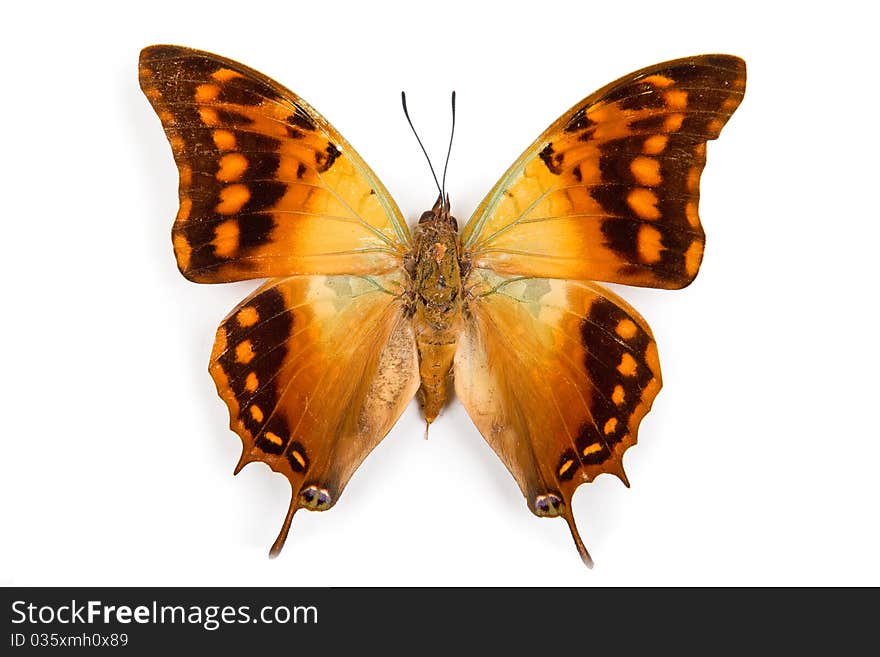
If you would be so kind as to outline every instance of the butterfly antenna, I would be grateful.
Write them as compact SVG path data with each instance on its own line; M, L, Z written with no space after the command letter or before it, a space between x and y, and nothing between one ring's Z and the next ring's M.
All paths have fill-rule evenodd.
M424 146L415 129L408 112L406 101L405 92L402 90L401 95L403 110L407 120L427 160L433 177L438 190L442 198L443 192L430 159Z
M445 192L445 185L447 172L453 140L455 127L455 107L456 93L453 89L451 96L452 124L446 159L443 172L442 181L441 197L444 199L447 206L449 205L448 198Z

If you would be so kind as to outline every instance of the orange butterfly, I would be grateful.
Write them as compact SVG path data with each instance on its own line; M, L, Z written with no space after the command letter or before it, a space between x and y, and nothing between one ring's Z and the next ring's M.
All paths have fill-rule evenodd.
M593 280L669 289L686 287L698 273L705 241L697 209L707 139L714 139L744 97L745 63L732 55L703 55L657 64L624 77L589 96L560 117L510 167L459 233L446 196L423 215L412 233L385 187L341 135L297 95L252 69L216 55L175 46L151 46L140 53L140 85L160 117L179 169L180 208L171 234L179 269L192 282L215 283L270 278L236 308L219 326L209 368L244 446L236 471L259 459L288 478L294 494L271 555L280 552L298 508L322 511L334 506L356 468L390 429L417 393L430 425L445 401L450 380L476 426L516 479L533 514L565 518L584 562L592 563L574 523L570 502L576 487L603 473L613 473L628 485L621 462L662 384L657 349L647 322L628 304Z

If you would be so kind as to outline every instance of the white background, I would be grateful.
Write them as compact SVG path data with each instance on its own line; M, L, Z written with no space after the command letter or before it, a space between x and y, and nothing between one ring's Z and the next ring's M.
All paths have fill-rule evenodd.
M16 3L5 8L0 42L2 166L2 405L0 483L0 583L26 585L423 585L880 584L877 508L880 441L876 416L880 374L877 343L878 117L876 21L847 2L745 8L745 3L448 2L424 4L376 2L213 2L201 5L153 0L141 3ZM217 323L256 283L204 286L188 283L176 271L169 236L176 205L177 172L159 122L136 84L139 48L164 41L206 49L246 63L297 91L335 124L382 179L411 221L434 200L433 183L399 108L399 91L407 89L412 115L436 161L446 148L449 90L458 90L458 129L449 176L454 212L463 221L511 161L560 113L599 86L644 65L692 54L727 51L745 58L750 71L745 101L708 153L700 206L708 241L702 273L690 288L676 292L619 288L650 322L659 343L665 385L625 461L632 489L607 475L577 491L573 510L597 568L583 568L563 522L532 517L513 480L456 403L433 425L428 442L415 404L360 469L331 513L299 513L281 558L266 558L288 505L288 482L259 463L232 477L240 446L205 368Z

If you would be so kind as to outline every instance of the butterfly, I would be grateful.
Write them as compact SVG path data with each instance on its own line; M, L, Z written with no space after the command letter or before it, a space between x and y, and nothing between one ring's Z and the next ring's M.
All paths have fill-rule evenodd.
M450 383L478 429L514 477L534 515L565 518L583 562L593 564L575 524L570 502L577 487L607 472L629 485L621 463L662 384L658 352L649 324L625 300L594 281L670 289L686 287L699 272L705 240L698 213L699 185L708 140L716 138L743 98L746 77L744 61L729 55L700 55L653 65L616 80L578 103L547 128L508 169L460 231L443 194L412 230L382 183L338 131L300 97L258 72L227 58L183 47L156 45L140 52L139 85L160 118L179 170L179 207L171 235L179 270L198 284L268 279L221 321L208 367L244 447L235 471L260 460L290 480L291 502L271 555L281 551L297 509L324 511L334 506L359 464L387 433L416 395L430 425L448 398Z

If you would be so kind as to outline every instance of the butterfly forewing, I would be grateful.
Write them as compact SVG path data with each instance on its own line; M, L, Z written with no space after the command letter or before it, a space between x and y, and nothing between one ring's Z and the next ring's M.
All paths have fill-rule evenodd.
M463 243L475 266L506 274L604 281L662 288L679 288L691 283L699 268L705 240L698 214L699 180L705 162L706 140L715 139L741 101L745 85L745 65L741 59L725 55L705 55L658 64L627 76L590 95L562 116L522 155L480 205L463 232Z
M180 207L173 229L173 243L179 267L187 279L208 283L307 273L382 273L398 267L410 247L410 236L402 215L380 182L343 138L318 114L292 92L252 69L209 53L173 46L155 46L142 50L139 70L141 86L161 119L178 166Z

